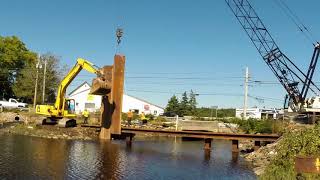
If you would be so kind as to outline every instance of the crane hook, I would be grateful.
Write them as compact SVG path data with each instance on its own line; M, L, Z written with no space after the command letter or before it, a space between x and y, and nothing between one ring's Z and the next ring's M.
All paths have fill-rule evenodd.
M121 28L117 28L116 32L117 42L118 46L121 42L121 38L123 35L123 29Z

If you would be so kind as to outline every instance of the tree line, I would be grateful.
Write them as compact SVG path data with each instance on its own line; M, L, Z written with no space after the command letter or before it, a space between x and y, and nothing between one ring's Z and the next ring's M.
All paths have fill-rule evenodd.
M180 116L188 116L205 117L209 117L213 116L214 117L216 116L216 112L214 109L207 107L197 107L197 100L196 98L198 94L195 93L191 90L189 94L185 91L180 99L175 95L172 96L168 101L166 108L165 107L165 112L168 112L173 113ZM235 117L235 109L231 108L226 108L228 109L219 109L217 112L217 117Z
M38 69L38 82L37 93L38 91L37 101L38 103L42 99L42 95L44 72L44 62L46 62L46 73L45 77L47 82L45 88L45 101L49 103L54 102L55 98L55 93L62 76L66 70L66 67L60 65L60 58L52 53L48 53L44 54L39 57L36 53L27 48L25 44L18 37L14 36L8 36L6 37L0 36L0 98L2 99L17 98L22 101L29 103L33 102L34 96L36 76Z
M180 116L192 116L196 115L196 110L197 102L196 98L197 94L196 94L191 90L189 94L185 91L182 95L181 99L177 99L179 98L175 95L172 96L169 100L165 109L166 112L171 112L176 114Z

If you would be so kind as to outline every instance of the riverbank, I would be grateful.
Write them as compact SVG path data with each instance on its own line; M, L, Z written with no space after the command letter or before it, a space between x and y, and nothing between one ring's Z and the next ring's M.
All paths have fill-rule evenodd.
M16 122L12 122L14 123L7 123L3 125L7 127L5 127L0 129L0 133L15 134L29 136L39 137L51 139L65 139L86 140L97 140L98 138L99 132L92 128L75 127L73 128L60 128L56 126L50 126L52 125L45 126L41 126L33 124L27 124Z
M256 175L258 175L260 179L295 179L299 176L304 178L301 179L320 179L320 175L310 174L296 174L294 167L294 158L301 155L306 156L320 156L320 125L308 125L296 124L292 123L288 128L281 138L280 138L274 143L263 146L256 151L247 154L243 154L244 158L253 165L253 169Z

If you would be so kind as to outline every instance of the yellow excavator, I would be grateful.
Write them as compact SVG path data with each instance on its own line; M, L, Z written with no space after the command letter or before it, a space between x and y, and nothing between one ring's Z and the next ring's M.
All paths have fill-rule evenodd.
M63 127L72 127L76 126L76 122L75 117L76 119L75 108L75 99L67 99L65 96L67 87L80 72L83 69L98 76L95 80L99 80L100 86L106 89L106 92L110 91L111 87L108 86L104 78L103 71L90 62L84 59L79 58L74 66L63 79L60 84L58 89L57 96L56 100L54 105L36 105L36 114L43 115L47 117L39 123L46 124L54 124L58 123L58 126Z

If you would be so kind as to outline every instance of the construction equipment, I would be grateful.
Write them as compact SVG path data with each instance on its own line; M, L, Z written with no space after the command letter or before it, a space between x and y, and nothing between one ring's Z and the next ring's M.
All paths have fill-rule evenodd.
M320 49L318 42L314 43L314 50L307 74L301 71L280 49L251 5L248 0L225 0L254 45L264 60L287 92L289 97L289 108L295 112L320 112L320 97L318 96L320 90L312 80L316 65L319 57ZM316 96L308 99L306 98L309 90L313 92Z
M110 82L106 81L102 70L97 68L95 65L84 59L79 58L74 66L63 79L60 84L58 89L57 96L56 100L54 105L36 105L36 113L48 117L42 121L41 124L52 123L58 123L58 126L65 127L76 126L75 101L74 99L67 99L65 96L67 87L80 72L83 69L98 76L93 81L93 87L100 92L91 92L94 94L104 93L105 95L111 91L111 86Z

